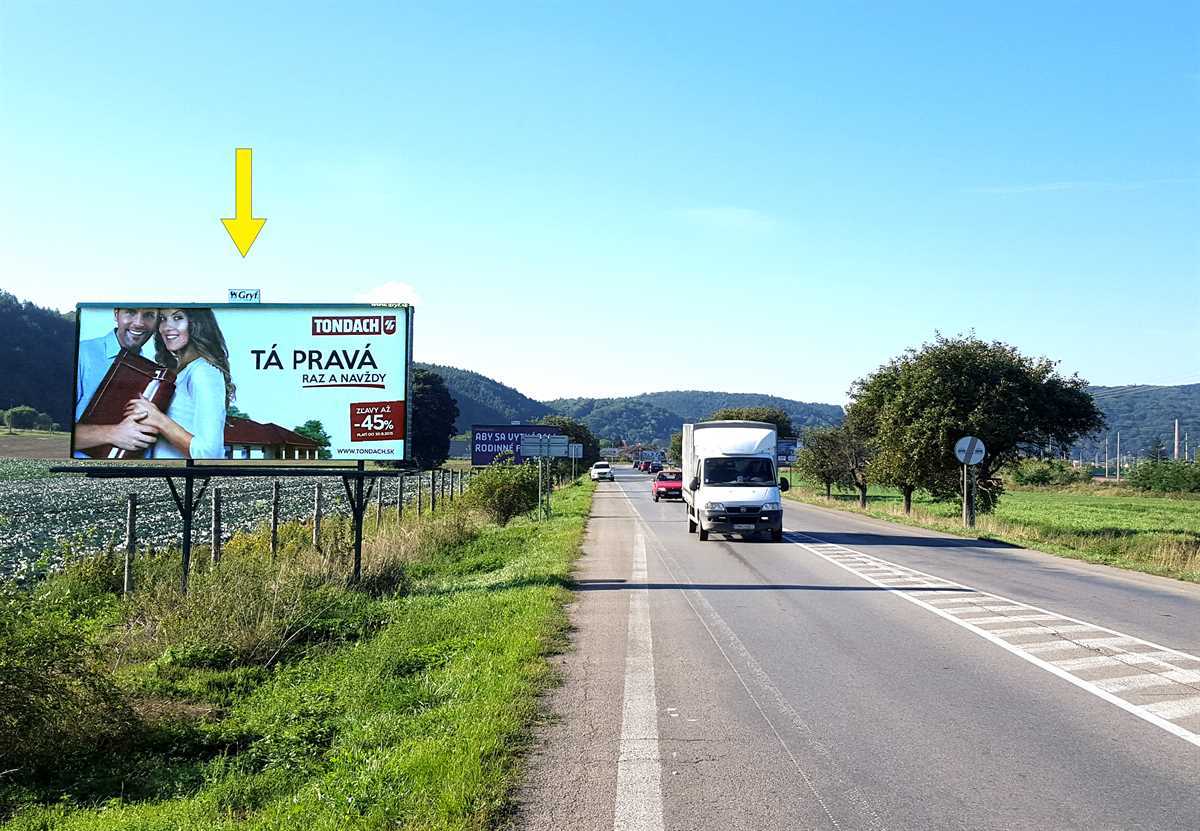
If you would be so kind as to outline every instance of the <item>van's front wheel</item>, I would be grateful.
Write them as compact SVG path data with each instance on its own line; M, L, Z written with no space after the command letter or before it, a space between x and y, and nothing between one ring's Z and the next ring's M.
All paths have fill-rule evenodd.
M701 526L699 526L699 537L700 541L707 541L709 537L709 531L705 529Z

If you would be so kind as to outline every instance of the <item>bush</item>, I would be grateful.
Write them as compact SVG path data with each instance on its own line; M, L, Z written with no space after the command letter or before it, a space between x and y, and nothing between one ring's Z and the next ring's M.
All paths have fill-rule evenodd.
M1025 459L1020 462L1012 472L1013 482L1018 485L1029 486L1064 486L1091 481L1090 473L1087 469L1074 467L1070 463L1060 460Z
M514 465L506 462L491 465L474 477L466 494L467 504L482 511L493 521L505 526L512 518L536 509L538 501L538 471L531 465Z
M1200 492L1200 465L1179 461L1162 460L1139 463L1128 475L1129 484L1138 490L1171 493L1193 493Z
M15 780L30 782L89 755L114 751L123 745L138 721L100 658L97 650L76 626L39 611L29 594L9 589L0 594L0 758Z

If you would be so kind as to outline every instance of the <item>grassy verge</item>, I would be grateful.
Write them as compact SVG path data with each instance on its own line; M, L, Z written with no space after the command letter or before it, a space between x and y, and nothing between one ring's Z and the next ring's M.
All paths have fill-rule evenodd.
M229 546L221 571L254 572L234 565L240 556L266 570L267 593L259 592L262 574L243 582L197 574L186 602L145 589L133 601L69 591L74 574L49 583L36 611L37 625L68 627L100 651L90 657L97 673L108 669L122 704L111 722L90 729L91 744L22 786L0 784L13 829L322 829L361 828L484 829L504 814L539 692L551 681L545 655L565 642L567 579L582 538L593 487L581 483L555 492L554 518L538 523L522 517L503 527L484 523L458 506L432 520L393 522L368 541L366 580L353 590L319 578L322 569L338 573L345 563L303 548L303 528L286 537L281 558L306 565L288 570L262 561L261 540L251 535Z
M823 491L795 478L788 497L811 504L859 513L881 519L946 532L960 536L994 539L1063 556L1193 582L1200 582L1200 504L1193 499L1135 496L1113 489L1021 490L1004 493L994 514L978 516L974 534L962 528L960 504L952 502L936 502L916 494L911 516L904 516L900 494L884 489L872 491L866 511L858 508L855 495L835 493L833 499L826 502Z

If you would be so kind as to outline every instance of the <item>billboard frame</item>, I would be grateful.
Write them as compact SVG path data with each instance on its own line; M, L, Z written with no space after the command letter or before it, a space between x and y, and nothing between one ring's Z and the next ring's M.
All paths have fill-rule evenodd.
M75 333L71 380L72 386L71 401L75 398L74 385L79 373L79 352L83 309L149 308L153 307L178 308L234 309L242 311L278 308L289 309L313 308L330 309L403 309L406 322L404 371L405 375L404 390L404 437L402 458L382 459L368 459L372 461L385 461L407 467L411 466L413 457L410 442L412 422L413 354L413 332L415 308L409 303L345 302L286 302L255 303L151 302L133 307L116 303L88 301L75 303ZM72 409L70 436L70 453L75 453L76 420ZM288 461L288 459L237 460L252 465L256 462L272 465ZM159 466L164 462L177 462L177 459L140 459L136 461ZM361 462L369 460L344 457L339 459L326 461ZM202 458L201 462L216 462L222 460Z

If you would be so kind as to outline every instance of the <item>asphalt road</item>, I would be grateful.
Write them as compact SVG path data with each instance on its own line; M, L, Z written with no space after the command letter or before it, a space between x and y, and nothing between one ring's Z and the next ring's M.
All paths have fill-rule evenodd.
M787 502L784 544L688 535L682 505L650 500L648 477L625 468L598 489L579 570L573 650L558 659L563 682L547 703L552 716L539 727L513 827L552 829L1198 829L1200 821L1200 589L1172 582Z

